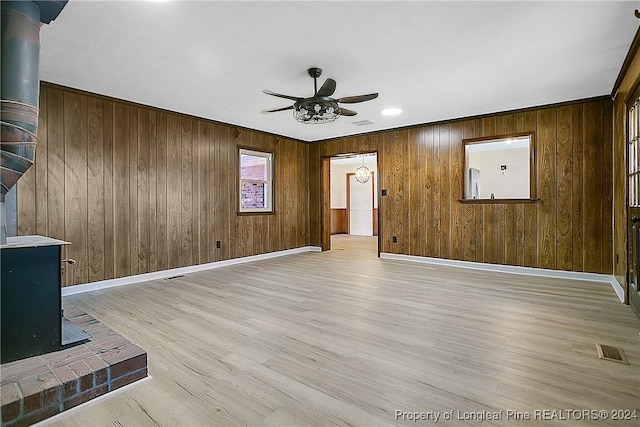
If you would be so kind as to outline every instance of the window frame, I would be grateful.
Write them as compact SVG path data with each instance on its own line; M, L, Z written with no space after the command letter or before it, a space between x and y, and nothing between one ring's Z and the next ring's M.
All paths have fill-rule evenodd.
M463 139L462 142L462 161L461 198L457 200L461 203L476 204L508 204L513 203L517 204L534 203L538 201L537 195L536 144L535 131L525 132ZM465 187L467 176L466 172L467 168L467 146L472 145L493 142L500 140L520 137L529 137L529 160L530 164L529 191L529 198L513 198L509 199L505 198L495 199L473 199L465 198Z
M237 169L238 177L237 186L238 192L237 201L238 215L250 215L275 214L274 172L275 158L274 151L263 150L249 147L238 146L237 157ZM266 195L267 207L261 208L242 208L242 187L244 182L259 183L264 183ZM242 179L242 155L248 155L267 159L267 180L256 180Z

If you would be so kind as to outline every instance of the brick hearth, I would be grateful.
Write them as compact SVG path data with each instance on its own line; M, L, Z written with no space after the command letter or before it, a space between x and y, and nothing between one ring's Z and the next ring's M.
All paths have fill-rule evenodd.
M2 427L13 427L30 425L147 376L147 355L144 351L87 314L74 307L65 306L65 317L91 335L91 341L68 349L0 365L1 395L1 411Z

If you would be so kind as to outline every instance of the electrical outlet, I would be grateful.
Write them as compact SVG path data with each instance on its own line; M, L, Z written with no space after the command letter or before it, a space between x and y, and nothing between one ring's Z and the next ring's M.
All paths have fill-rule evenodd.
M220 249L221 247L221 241L216 241L216 248Z
M393 243L397 243L398 241L397 236L393 236L392 239Z
M620 263L619 262L619 254L616 254L616 264Z
M387 189L382 189L381 192L381 196L387 196Z

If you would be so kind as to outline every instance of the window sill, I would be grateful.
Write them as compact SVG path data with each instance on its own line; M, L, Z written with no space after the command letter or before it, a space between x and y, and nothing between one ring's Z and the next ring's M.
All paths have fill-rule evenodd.
M536 198L534 199L458 199L459 202L463 204L526 204L535 203L541 199Z
M275 215L276 213L275 209L274 211L265 211L245 212L236 212L237 216L244 216L263 215Z

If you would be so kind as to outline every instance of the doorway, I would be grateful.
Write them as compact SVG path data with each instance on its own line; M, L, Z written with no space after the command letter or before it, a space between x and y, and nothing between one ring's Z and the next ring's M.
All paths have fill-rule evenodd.
M321 239L323 251L332 249L332 237L343 243L350 239L370 237L366 239L374 244L379 256L379 239L378 172L378 160L377 151L367 153L352 153L322 158L322 165Z

